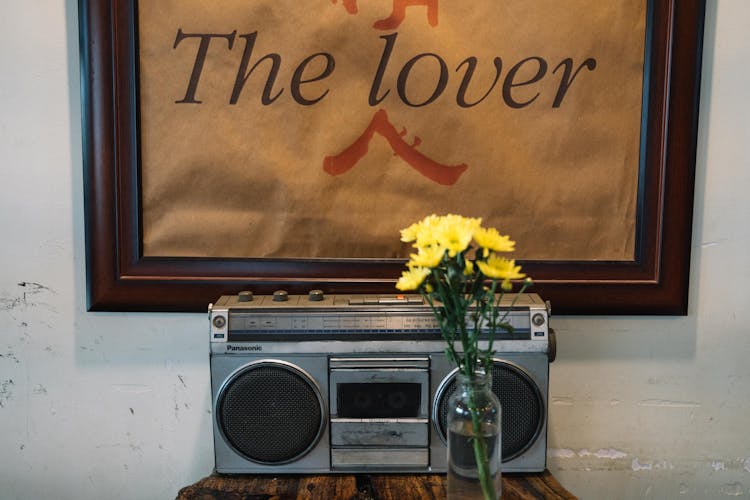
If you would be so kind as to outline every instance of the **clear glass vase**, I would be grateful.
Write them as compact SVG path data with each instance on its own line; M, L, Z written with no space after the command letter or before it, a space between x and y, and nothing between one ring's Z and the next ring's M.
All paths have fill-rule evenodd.
M459 373L456 378L457 386L448 403L447 426L448 448L447 498L451 500L458 499L476 499L495 500L501 498L501 409L500 402L491 389L491 377L483 372L478 371L473 379Z

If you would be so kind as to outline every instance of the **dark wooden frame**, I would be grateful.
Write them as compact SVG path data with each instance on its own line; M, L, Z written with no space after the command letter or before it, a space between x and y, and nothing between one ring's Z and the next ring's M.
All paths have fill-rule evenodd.
M307 259L143 258L140 235L137 40L136 0L79 0L88 299L89 310L205 311L208 303L221 295L247 289L264 294L280 288L299 294L318 287L329 293L395 293L393 286L403 267L403 260ZM687 309L694 177L705 0L655 0L650 2L644 88L648 88L644 104L636 259L632 262L571 261L526 261L523 268L536 280L535 290L552 303L556 314L687 314Z

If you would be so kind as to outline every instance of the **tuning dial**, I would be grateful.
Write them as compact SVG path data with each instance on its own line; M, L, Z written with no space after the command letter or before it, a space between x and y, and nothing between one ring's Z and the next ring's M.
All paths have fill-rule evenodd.
M316 290L311 290L308 295L308 300L313 302L322 301L323 301L325 297L323 291L318 289L314 289Z
M253 300L253 293L250 291L242 291L238 293L238 301L241 302L249 302Z
M273 293L273 299L271 299L275 302L284 302L288 300L288 295L287 291L283 290L278 290Z
M541 313L537 313L532 316L532 322L535 326L540 327L544 325L546 321L546 320L545 316Z

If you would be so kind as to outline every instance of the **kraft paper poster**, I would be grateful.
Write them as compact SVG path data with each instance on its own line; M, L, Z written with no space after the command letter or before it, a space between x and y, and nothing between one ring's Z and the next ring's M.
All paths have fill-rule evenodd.
M138 5L141 177L143 248L145 256L269 257L278 258L387 258L408 256L410 248L398 241L398 230L433 212L479 216L517 241L518 258L533 260L632 260L634 256L646 12L646 0L527 2L516 0L270 0L206 2L198 0L141 0Z

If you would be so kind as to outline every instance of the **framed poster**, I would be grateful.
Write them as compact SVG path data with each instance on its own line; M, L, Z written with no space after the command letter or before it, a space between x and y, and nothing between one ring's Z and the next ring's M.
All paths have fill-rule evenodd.
M399 241L398 230L431 213L456 213L480 218L518 241L516 257L535 281L535 291L551 301L557 314L686 314L704 1L594 0L532 4L516 0L459 2L436 0L227 0L216 4L193 0L80 0L89 308L96 310L202 311L220 295L248 289L260 294L280 289L302 294L314 288L330 293L392 293L410 249Z

